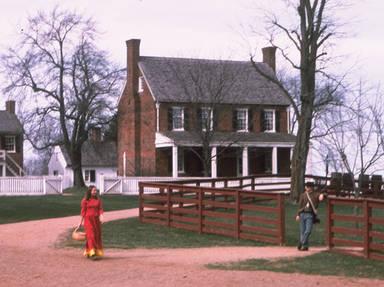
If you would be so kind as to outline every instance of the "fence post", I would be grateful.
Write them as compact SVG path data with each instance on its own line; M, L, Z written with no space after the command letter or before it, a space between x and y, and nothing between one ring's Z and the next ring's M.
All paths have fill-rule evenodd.
M170 227L171 219L171 194L172 190L169 185L167 188L167 226Z
M251 180L251 188L254 192L255 188L255 177L252 177Z
M144 214L143 213L144 209L143 204L144 206L143 201L144 201L143 197L144 193L144 189L143 184L139 182L139 219L141 223L143 222L143 218Z
M363 242L364 250L364 256L365 258L369 258L370 256L370 235L369 235L371 228L370 220L371 214L371 210L369 206L368 201L366 198L363 202L363 209L364 223L364 227L363 232L364 232L363 236L364 244Z
M329 251L333 246L332 241L332 237L333 233L331 231L333 223L332 217L334 209L333 211L333 207L332 200L331 198L328 198L327 202L326 221L326 243L328 247Z
M279 216L279 243L281 246L285 244L285 198L283 194L281 193L279 193L277 197L278 202Z
M241 218L240 201L240 191L238 190L236 190L235 193L236 216L235 229L235 238L238 239L240 238L240 227L241 221L240 216Z
M46 181L46 177L44 175L43 178L43 194L46 195L47 193Z
M198 217L199 221L198 225L198 230L199 234L202 234L203 232L203 198L203 191L201 187L200 187L198 191Z
M99 186L100 192L100 196L102 196L104 192L104 175L101 175L100 180L100 188Z

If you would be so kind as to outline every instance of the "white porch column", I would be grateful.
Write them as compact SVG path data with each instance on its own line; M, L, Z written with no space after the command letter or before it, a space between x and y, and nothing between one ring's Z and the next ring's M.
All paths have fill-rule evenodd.
M172 177L178 177L178 147L176 146L172 146Z
M242 154L242 176L248 176L249 169L248 168L248 147L243 147Z
M212 178L216 178L217 176L217 147L212 147L211 152L211 176Z
M160 118L159 120L160 114L160 105L157 101L156 106L156 132L159 132L160 128Z
M272 174L277 174L278 172L277 163L278 165L277 151L277 147L273 147L272 150Z

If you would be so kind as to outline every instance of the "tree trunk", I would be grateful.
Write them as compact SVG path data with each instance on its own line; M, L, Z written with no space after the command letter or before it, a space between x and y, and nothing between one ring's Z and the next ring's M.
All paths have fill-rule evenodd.
M82 156L81 155L81 151L77 149L76 149L72 151L71 156L72 165L74 180L74 187L84 187L85 185L83 177L81 161Z
M297 202L301 193L304 191L305 176L307 160L307 157L309 149L309 141L311 122L311 117L310 120L306 120L304 116L302 115L299 120L301 121L300 127L297 134L296 144L295 145L292 158L291 179L291 187L290 200Z
M306 171L307 159L309 148L313 114L313 110L315 94L315 61L311 60L310 54L304 50L302 51L301 64L302 69L301 72L301 113L298 119L298 129L296 141L292 158L291 188L290 197L292 201L298 202L300 195L304 190L305 173Z

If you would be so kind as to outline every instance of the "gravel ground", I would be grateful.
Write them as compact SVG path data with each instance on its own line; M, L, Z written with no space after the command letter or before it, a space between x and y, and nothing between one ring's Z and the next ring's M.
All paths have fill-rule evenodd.
M0 225L0 286L93 286L136 286L197 286L201 287L210 286L239 286L243 287L252 286L273 287L277 286L294 287L322 286L327 287L348 286L384 286L384 281L376 280L330 276L319 276L296 274L288 274L263 271L232 271L210 270L203 266L208 263L236 261L251 258L273 258L303 256L315 253L322 249L314 248L305 253L297 251L294 247L221 247L190 249L135 249L131 250L105 249L105 258L95 261L88 260L82 256L82 251L74 248L57 248L57 241L60 235L78 223L78 216ZM105 212L105 220L114 220L138 215L138 209Z

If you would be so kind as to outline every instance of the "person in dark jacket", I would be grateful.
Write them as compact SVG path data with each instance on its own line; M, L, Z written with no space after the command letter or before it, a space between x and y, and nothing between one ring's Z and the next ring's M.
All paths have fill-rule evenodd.
M320 201L324 200L324 194L314 191L314 182L307 182L305 185L305 192L300 195L299 201L299 205L296 217L296 221L300 221L300 238L298 248L301 251L307 251L309 247L309 239L313 226L313 224L317 214L317 209Z

